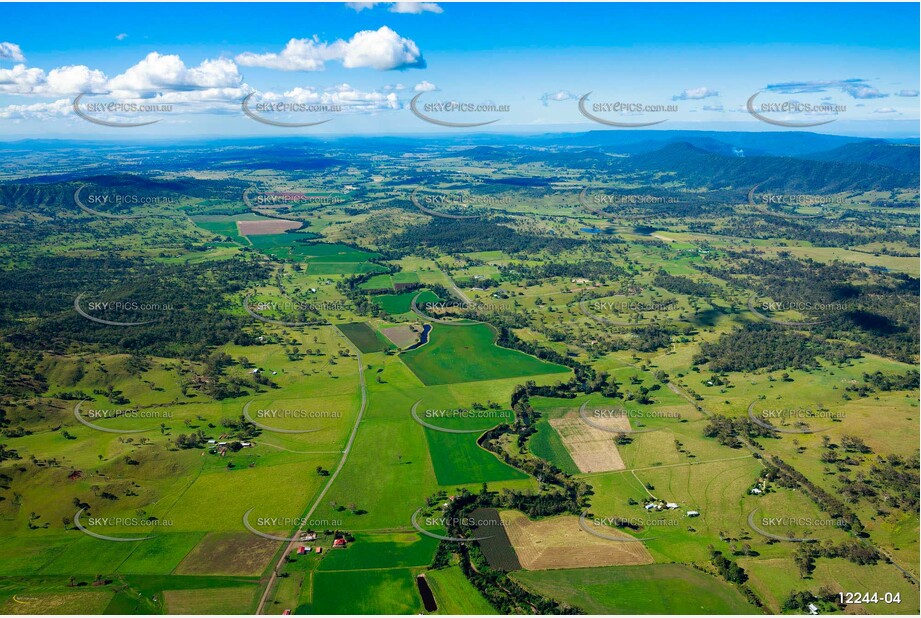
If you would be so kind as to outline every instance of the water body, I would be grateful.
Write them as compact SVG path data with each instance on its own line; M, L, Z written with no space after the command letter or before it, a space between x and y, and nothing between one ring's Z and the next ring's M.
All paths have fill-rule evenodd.
M420 338L418 342L402 351L407 351L415 349L422 346L428 342L428 336L432 328L431 324L424 324L422 332L420 334Z
M591 228L585 227L580 230L581 232L592 234L598 234L602 233L602 230L598 228Z
M437 603L424 575L420 575L416 577L416 581L426 612L432 612L437 611Z

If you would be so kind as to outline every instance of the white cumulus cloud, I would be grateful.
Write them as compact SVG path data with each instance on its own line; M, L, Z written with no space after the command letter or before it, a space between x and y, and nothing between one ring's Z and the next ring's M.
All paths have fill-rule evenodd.
M325 88L309 87L297 87L283 93L265 92L257 94L258 99L266 102L311 105L341 106L344 111L360 112L369 112L401 109L402 105L396 93L387 89L364 91L357 89L346 83L344 83Z
M269 68L288 71L318 71L323 69L326 62L335 60L340 62L347 68L373 68L379 70L388 70L412 68L424 68L425 62L415 41L402 37L386 25L376 30L359 31L348 41L340 39L330 43L322 42L315 36L310 39L291 39L281 52L260 54L247 52L235 56L239 65Z
M9 42L0 42L0 60L10 60L14 62L25 62L25 58L21 50L19 45Z
M115 93L142 93L147 92L197 90L213 88L227 88L238 87L243 81L235 62L222 57L215 60L206 60L196 67L188 68L178 55L163 55L152 51L142 60L108 82L108 89Z
M685 89L679 94L672 97L673 101L682 100L697 100L719 96L720 93L707 87L698 87L700 88Z
M558 102L579 99L576 95L567 90L561 90L551 93L544 93L540 98L544 106L549 106L549 101Z
M437 3L425 2L394 2L389 9L389 11L394 13L411 14L419 14L424 12L428 12L440 14L444 11Z
M391 3L377 2L346 2L346 6L358 12L368 9L373 9L376 5L386 4L390 5L389 11L393 13L406 14L420 14L426 12L436 13L438 14L443 13L443 9L436 3L430 2L395 2Z
M0 119L13 120L47 120L64 117L69 117L73 115L72 108L72 102L68 99L60 99L52 102L44 102L25 105L9 105L4 107L0 107Z
M372 9L378 2L345 2L346 6L358 12L367 9Z
M45 72L41 69L37 68L27 68L25 64L17 64L11 69L0 69L0 92L12 94L31 94L37 88L46 82L46 78Z

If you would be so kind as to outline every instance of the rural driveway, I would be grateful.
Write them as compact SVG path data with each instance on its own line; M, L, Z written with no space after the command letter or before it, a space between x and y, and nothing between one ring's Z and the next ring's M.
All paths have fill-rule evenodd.
M294 536L294 540L290 541L283 551L279 560L273 569L269 580L258 604L256 614L264 613L265 606L278 577L278 573L284 564L289 553L295 550L295 546L299 544L297 538L322 500L344 466L351 450L361 421L367 406L367 390L365 382L363 358L361 352L355 347L358 361L361 396L361 406L355 423L338 465L329 478L327 482L304 517ZM337 329L338 334L352 347L351 342Z

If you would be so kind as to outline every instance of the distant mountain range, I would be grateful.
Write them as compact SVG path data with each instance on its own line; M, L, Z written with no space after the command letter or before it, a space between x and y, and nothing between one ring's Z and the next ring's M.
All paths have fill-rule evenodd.
M762 155L795 157L835 149L848 144L864 142L899 143L918 145L918 139L894 140L869 140L865 138L823 134L800 131L770 132L742 132L642 130L602 130L552 136L546 136L547 141L560 146L583 147L597 147L609 152L636 154L657 150L671 143L689 143L701 149L728 155L749 156ZM534 141L542 141L536 137Z
M402 157L410 153L426 156L457 156L501 166L503 162L536 163L549 168L581 169L601 173L668 174L692 188L743 188L767 182L779 188L817 193L876 190L917 187L919 182L919 147L917 139L885 140L821 134L802 131L766 132L739 132L644 130L600 130L584 132L531 135L488 134L423 136L250 138L207 140L153 141L136 143L77 140L28 140L0 143L0 163L19 160L21 153L62 151L73 164L70 171L33 177L30 182L50 182L80 177L91 161L97 173L136 172L136 162L129 171L123 168L123 160L143 160L150 169L182 171L201 168L221 170L272 169L313 172L352 166L352 152L379 152L385 156Z
M919 171L919 147L915 145L896 143L891 143L881 140L871 140L846 144L832 150L805 155L803 158L825 161L836 161L850 163L862 163L887 167L911 173Z
M685 142L668 145L658 150L634 156L625 160L624 167L637 172L671 173L690 187L714 189L723 188L747 188L760 184L766 188L800 191L817 194L916 187L920 179L916 168L914 173L863 162L852 162L831 157L827 160L818 160L789 157L762 156L748 157L726 156L707 151ZM914 149L916 158L918 147L904 146Z
M710 189L743 188L761 184L768 188L803 191L816 194L876 190L887 190L916 187L919 183L919 146L909 140L897 142L815 134L803 132L775 133L738 133L647 131L634 132L600 131L568 136L555 142L555 147L531 142L529 147L516 144L507 146L480 145L461 151L460 155L473 160L499 163L504 160L520 163L535 162L551 167L557 166L614 172L668 174L689 187Z

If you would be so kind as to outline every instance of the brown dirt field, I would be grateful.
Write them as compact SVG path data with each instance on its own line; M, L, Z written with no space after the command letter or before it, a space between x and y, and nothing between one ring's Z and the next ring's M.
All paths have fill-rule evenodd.
M228 588L213 588L182 590L169 590L163 592L163 596L166 612L170 614L195 614L199 615L216 614L244 614L253 603L256 591L256 586L239 586Z
M528 570L537 570L649 564L654 560L641 542L619 542L603 539L592 535L581 529L578 516L567 515L532 521L525 515L517 511L502 511L500 515L522 567ZM629 539L629 535L613 530L605 530L605 534L612 536L622 535Z
M237 221L237 225L239 234L244 236L263 235L283 233L288 230L297 229L303 226L301 222L278 219L271 220L249 221Z
M279 542L261 538L247 532L208 533L183 560L175 570L175 574L194 575L225 575L258 576L265 570L274 554L279 549Z
M419 341L419 329L409 325L398 326L380 329L380 332L399 348L411 346Z
M576 411L561 419L549 419L549 423L559 435L563 443L579 470L584 473L601 472L622 470L626 467L614 442L616 434L593 427L585 423ZM594 423L610 427L615 430L630 430L629 418L625 417L591 419Z

